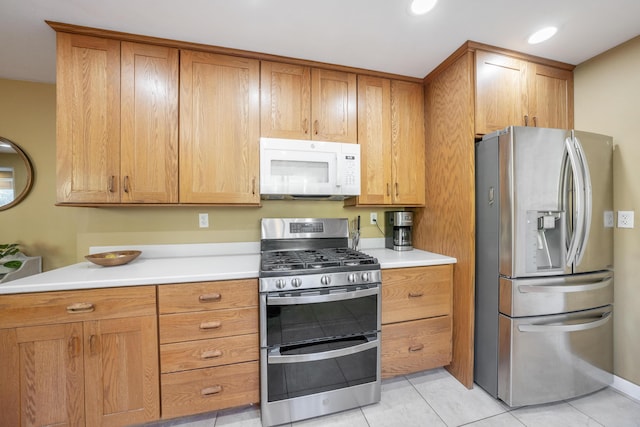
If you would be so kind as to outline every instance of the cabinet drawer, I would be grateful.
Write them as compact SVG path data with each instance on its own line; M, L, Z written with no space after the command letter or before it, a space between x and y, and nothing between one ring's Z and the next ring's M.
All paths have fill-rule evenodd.
M258 307L253 307L246 308L223 310L207 311L188 313L161 315L159 320L160 324L160 344L224 337L226 336L252 334L258 333Z
M382 270L382 323L385 324L451 314L451 299L452 265L447 265L436 266Z
M0 328L72 322L80 321L115 318L143 316L156 314L156 307L155 286L142 286L140 287L110 288L100 289L22 294L0 296Z
M228 337L166 344L160 346L161 366L161 372L166 373L192 369L204 368L258 360L259 356L259 343L258 334L251 334Z
M225 309L252 306L258 306L258 284L256 279L249 279L245 280L239 280L163 285L158 286L159 314L197 311L215 309Z
M259 366L258 361L225 366L175 373L162 374L161 378L162 400L162 418L169 418L216 410L259 402Z
M406 322L382 326L381 364L382 377L386 378L410 373L447 365L451 362L452 352L452 328L450 315L435 318Z

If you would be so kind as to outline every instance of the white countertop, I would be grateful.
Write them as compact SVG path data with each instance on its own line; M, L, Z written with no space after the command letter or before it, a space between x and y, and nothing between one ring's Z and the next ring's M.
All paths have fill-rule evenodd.
M106 247L92 248L90 253L128 249L137 249L143 251L142 255L128 264L120 266L102 267L87 261L0 284L0 294L7 294L129 286L226 280L258 277L260 254L255 243L233 243L228 244L129 246L125 248L117 247ZM456 263L455 258L415 249L401 252L382 248L371 248L363 247L362 251L377 258L382 269L449 264Z

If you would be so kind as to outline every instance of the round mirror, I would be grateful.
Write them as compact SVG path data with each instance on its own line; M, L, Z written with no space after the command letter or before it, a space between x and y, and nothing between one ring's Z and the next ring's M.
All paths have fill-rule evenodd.
M31 163L27 155L21 148L11 141L0 136L0 210L5 210L18 204L21 200L25 198L31 188L33 179L33 171Z

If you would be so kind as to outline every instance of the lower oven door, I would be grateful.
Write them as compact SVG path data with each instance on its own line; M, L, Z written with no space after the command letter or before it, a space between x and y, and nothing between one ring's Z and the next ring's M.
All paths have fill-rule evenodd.
M609 305L599 308L558 315L512 318L499 314L499 325L498 397L510 406L520 406L552 402L580 396L601 389L613 382L613 307Z
M261 402L262 422L264 426L281 424L336 412L380 401L380 283L364 285L353 285L324 289L260 294L260 338Z

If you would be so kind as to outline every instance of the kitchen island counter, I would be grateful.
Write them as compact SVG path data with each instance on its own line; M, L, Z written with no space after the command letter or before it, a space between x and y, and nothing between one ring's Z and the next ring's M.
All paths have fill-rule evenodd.
M0 294L10 294L117 287L228 280L236 279L257 278L260 260L259 245L242 243L236 244L193 245L173 245L126 247L110 247L92 248L92 253L128 249L139 249L144 252L140 257L125 265L109 267L102 267L86 261L9 282L0 285ZM434 253L418 250L400 252L382 248L363 248L362 251L377 258L382 269L413 267L456 263L456 259ZM167 252L178 256L166 256ZM173 250L167 251L168 246Z

